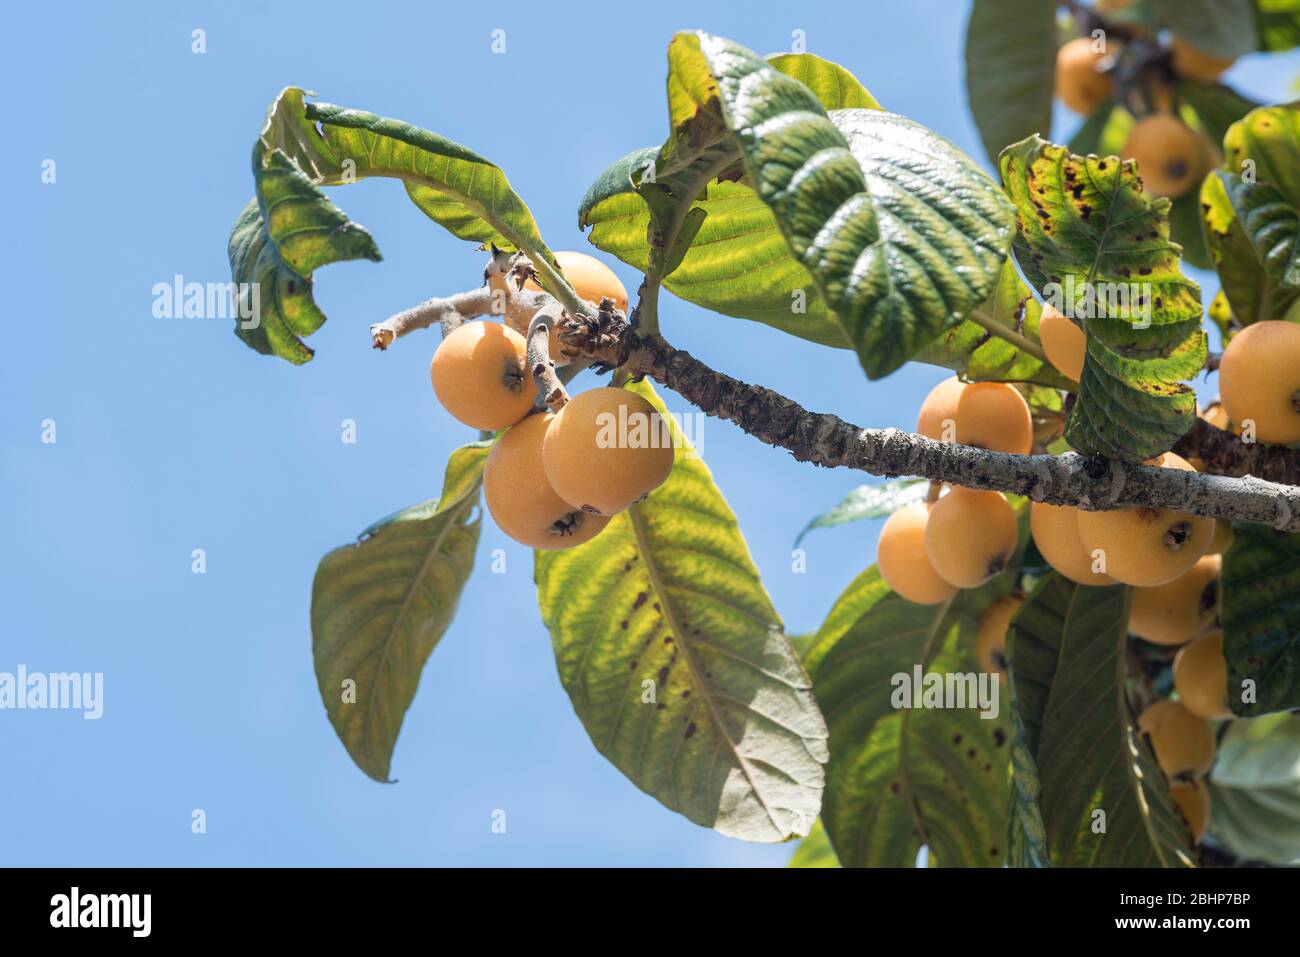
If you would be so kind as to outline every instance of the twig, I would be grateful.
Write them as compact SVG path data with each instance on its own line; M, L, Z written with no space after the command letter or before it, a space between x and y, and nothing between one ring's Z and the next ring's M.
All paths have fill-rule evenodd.
M527 360L542 404L552 412L558 412L568 402L569 396L563 383L557 374L549 353L550 330L565 316L563 310L558 303L553 302L537 311L530 323L527 333Z
M1142 507L1170 509L1204 516L1265 524L1287 532L1300 531L1300 487L1278 484L1252 476L1238 478L1092 459L1071 452L1061 455L1014 455L936 441L895 429L863 429L830 414L814 413L768 388L750 385L713 370L684 351L674 349L656 337L641 337L616 312L597 321L569 319L561 323L559 336L566 348L636 376L647 376L671 388L706 413L732 422L765 443L789 450L796 459L827 467L848 467L883 476L915 475L934 481L1024 495L1035 501L1078 506L1091 511Z

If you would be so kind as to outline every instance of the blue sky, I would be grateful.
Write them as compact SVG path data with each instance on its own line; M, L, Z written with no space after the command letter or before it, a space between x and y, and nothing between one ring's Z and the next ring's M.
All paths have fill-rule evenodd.
M809 50L851 68L885 105L929 125L982 159L964 101L961 55L964 5L951 0L863 5L750 3L740 15L698 5L370 3L7 4L0 16L0 78L8 94L8 146L0 152L0 194L8 223L3 264L6 314L0 358L0 481L8 543L0 553L0 670L104 672L104 716L95 722L61 711L0 711L0 864L341 865L511 864L784 865L791 848L744 845L690 824L636 789L594 751L562 691L536 607L530 554L487 523L458 618L427 666L393 758L394 785L374 784L352 765L325 718L311 667L308 601L317 559L382 516L437 494L447 453L472 436L437 407L426 375L433 334L379 354L368 348L367 325L427 297L476 285L483 257L427 220L392 181L370 181L332 194L379 242L384 262L335 264L317 273L316 298L330 320L310 341L318 357L301 369L246 349L225 321L153 318L151 288L160 281L227 281L226 238L252 190L248 155L266 106L283 85L304 85L326 100L408 120L464 143L503 166L554 248L589 249L576 224L577 200L604 166L630 149L663 141L665 48L675 29L703 27L766 53L789 48L791 30L805 30ZM705 424L705 459L739 518L768 589L792 634L815 629L839 591L874 558L874 524L817 532L807 540L808 573L791 573L790 544L810 516L834 503L864 477L812 469L714 419ZM946 373L919 365L868 385L852 356L669 299L662 310L665 335L711 364L866 426L912 426L921 397ZM1300 61L1289 55L1244 60L1229 77L1259 98L1288 99ZM488 573L492 549L506 549L507 574ZM207 574L191 574L192 549L206 550ZM506 30L506 54L491 54L492 30ZM206 812L207 834L190 833L193 809ZM342 419L356 421L357 443L340 441ZM193 29L206 30L207 53L191 53ZM507 833L490 832L494 809L507 811ZM56 160L57 182L41 184L43 160ZM57 443L41 443L44 419L56 421ZM837 9L864 23L846 30ZM637 277L613 264L631 290ZM1060 116L1058 136L1078 121Z

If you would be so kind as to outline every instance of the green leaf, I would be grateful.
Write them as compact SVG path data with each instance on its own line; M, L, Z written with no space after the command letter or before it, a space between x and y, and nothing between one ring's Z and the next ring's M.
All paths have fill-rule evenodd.
M826 110L849 108L882 109L881 105L851 72L838 64L809 53L784 53L767 56L766 60L774 69L799 81L813 93Z
M1200 193L1206 239L1222 286L1221 294L1237 324L1243 326L1259 321L1282 319L1300 295L1300 290L1282 288L1263 268L1242 222L1238 217L1227 190L1227 183L1237 177L1233 174L1217 170L1204 181ZM1218 308L1212 306L1211 315L1226 334L1227 324Z
M1262 718L1230 722L1220 740L1215 765L1210 774L1211 834L1241 859L1279 865L1300 864L1300 718L1293 714L1277 714Z
M1287 709L1300 708L1300 536L1280 533L1261 525L1235 523L1233 544L1223 558L1221 610L1225 655L1228 665L1228 697L1230 706L1237 716L1256 716ZM1250 704L1241 700L1244 681L1253 682L1256 700Z
M1011 624L1007 651L1023 746L1032 760L1041 789L1039 803L1048 862L1053 866L1167 867L1192 865L1191 837L1173 805L1162 774L1148 745L1140 738L1125 693L1125 657L1130 591L1122 586L1103 588L1080 586L1053 572L1040 581Z
M579 228L591 228L590 242L643 272L651 270L651 210L646 201L658 198L666 206L661 218L669 219L677 206L688 206L703 219L678 253L680 259L666 263L664 285L675 295L716 312L763 323L818 344L849 349L847 336L828 311L808 271L793 258L770 210L749 185L729 179L713 182L727 167L739 164L739 148L716 142L696 156L676 147L671 136L663 147L637 150L615 162L596 179L579 205ZM780 54L767 58L774 69L806 84L826 109L845 107L878 108L878 103L845 68L810 54ZM655 188L641 182L653 165Z
M1229 58L1241 56L1257 49L1258 37L1252 0L1148 0L1151 9L1169 28L1172 32L1199 50L1216 57Z
M696 823L747 840L775 842L809 833L821 805L827 732L805 674L762 585L736 521L703 462L683 443L668 481L642 502L615 516L596 539L570 550L536 553L535 573L542 617L551 635L561 680L596 748L637 786ZM647 382L633 388L662 410L662 405ZM669 416L676 442L682 439Z
M922 479L902 478L874 484L861 485L850 491L834 508L815 517L797 536L794 544L797 548L803 539L813 529L839 526L850 522L884 516L908 504L925 498L928 483Z
M970 109L987 152L995 164L1002 149L1033 134L1050 134L1057 33L1055 5L1037 0L974 0L967 27L965 46L965 82Z
M1252 111L1231 126L1224 138L1224 160L1223 169L1243 176L1248 173L1255 182L1269 184L1275 187L1291 206L1300 206L1300 100L1289 104L1261 107Z
M1005 330L1025 338L1041 349L1038 330L1042 309L1016 271L1014 263L1008 258L990 297L974 309L967 320L946 332L914 355L912 359L952 369L970 380L1032 383L1056 389L1073 388L1073 384L1048 363L1039 359L996 334L996 330Z
M299 365L311 359L314 352L301 339L318 329L326 318L313 301L313 270L333 262L360 259L381 260L380 253L372 237L337 208L281 152L272 151L264 164L255 164L256 198L248 203L232 229L227 250L233 279L238 287L235 334L259 353L279 356Z
M1283 288L1290 290L1300 287L1300 213L1284 199L1278 189L1267 183L1250 183L1237 176L1218 172L1219 176L1243 230L1253 245L1260 264L1267 275Z
M490 443L476 443L454 451L448 463L442 497L395 513L365 530L356 543L338 548L322 558L313 583L311 614L314 663L321 695L330 721L358 767L375 780L388 781L392 754L406 710L414 697L423 666L452 621L461 592L471 572L481 524L474 513L484 464Z
M672 195L675 202L689 202L708 179L729 169L735 156L742 160L743 180L708 186L705 221L678 271L665 283L674 294L725 313L756 319L817 342L841 346L849 338L869 376L882 377L943 331L956 324L988 295L1001 267L1010 233L1009 209L995 185L954 145L912 122L879 110L837 109L829 116L815 93L744 48L706 34L678 34L670 47L669 103L673 134L656 159L655 180L660 186L680 180L683 168L696 174L692 186ZM609 195L608 188L626 177L618 172L601 176L602 191L589 193L580 212L581 223L593 226L592 242L635 265L650 261L637 206L625 194ZM646 161L643 155L619 161L621 168Z
M1001 157L1002 179L1015 205L1018 233L1014 245L1016 260L1030 283L1047 299L1062 299L1065 313L1082 320L1088 337L1084 373L1064 437L1078 452L1139 462L1169 449L1190 425L1196 413L1195 392L1183 382L1201 371L1206 355L1199 287L1180 272L1179 247L1169 241L1168 199L1152 199L1142 192L1132 161L1070 154L1066 149L1033 137L1006 150ZM1095 291L1096 310L1083 309L1067 300L1071 290L1081 302L1087 289Z
M1292 49L1300 45L1300 0L1255 0L1257 26L1259 37L1259 49L1266 51L1280 51Z
M874 599L847 628L828 619L831 630L843 630L834 640L820 638L810 649L818 655L813 673L817 697L830 727L831 754L822 819L843 866L913 866L920 846L928 846L941 866L996 866L1006 862L1005 821L1009 797L1007 708L1000 704L997 718L982 719L978 707L946 709L898 708L892 702L895 675L913 676L915 667L928 674L978 673L973 647L974 633L984 607L1012 587L1014 574L1004 574L979 590L961 592L947 604L929 607L906 602L884 586L874 568L850 587ZM862 598L845 598L840 603L862 604Z
M1008 818L1008 865L1013 867L1040 868L1050 865L1046 828L1041 811L1042 787L1033 755L1026 743L1026 734L1020 717L1021 709L1012 685L1009 691L1012 728L1010 751L1012 778L1011 803Z
M822 823L819 818L810 832L798 845L788 864L791 868L838 868L840 865Z

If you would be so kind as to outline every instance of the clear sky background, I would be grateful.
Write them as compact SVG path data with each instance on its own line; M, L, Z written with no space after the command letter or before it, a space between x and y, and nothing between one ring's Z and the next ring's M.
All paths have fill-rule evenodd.
M312 670L308 609L316 561L382 516L438 494L447 453L473 436L436 405L426 372L436 335L414 336L384 355L369 349L367 325L425 298L477 285L483 257L422 216L395 181L373 180L330 194L376 237L385 261L336 264L317 272L316 297L330 321L309 340L318 356L300 369L245 348L227 321L152 317L155 282L229 280L225 241L252 188L248 156L267 105L286 84L316 90L321 99L411 121L462 142L503 166L554 249L591 249L575 225L578 199L609 161L666 136L665 47L676 29L705 28L766 53L789 48L792 30L805 30L809 50L849 67L887 107L927 124L983 160L962 89L962 1L744 5L565 3L60 3L5 4L0 17L0 75L7 97L0 197L5 216L0 364L0 495L6 544L0 551L0 670L104 672L104 717L92 722L73 712L0 711L0 865L132 865L784 865L792 849L729 841L668 811L623 778L591 745L560 685L533 591L531 554L485 522L477 562L454 625L430 659L394 754L395 785L375 784L354 767L326 719ZM874 559L875 522L810 535L807 574L791 573L791 543L805 523L865 478L803 466L714 419L705 424L704 456L741 523L766 584L791 634L814 630L842 588ZM710 364L866 426L912 426L923 394L947 372L915 365L868 385L851 353L826 349L668 298L662 310L665 335ZM1263 100L1289 99L1300 61L1288 55L1246 58L1228 79ZM492 549L506 549L507 574L489 573ZM207 574L191 574L192 549L206 549ZM341 443L341 420L356 420L357 444ZM493 809L507 811L507 834L490 832ZM507 53L491 54L492 30L506 30ZM191 53L193 29L206 30L207 54ZM193 809L206 812L207 834L190 833ZM41 184L43 160L57 161L57 183ZM57 444L41 444L44 419L57 422ZM1078 119L1061 115L1055 133L1068 136ZM638 277L610 259L630 290Z

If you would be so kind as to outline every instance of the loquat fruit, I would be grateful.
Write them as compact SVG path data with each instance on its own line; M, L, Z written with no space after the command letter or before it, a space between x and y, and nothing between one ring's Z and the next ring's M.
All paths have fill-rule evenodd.
M534 404L536 394L531 374L527 367L525 339L515 331L493 321L472 321L463 324L444 338L433 356L430 367L432 386L439 401L454 418L476 429L493 431L511 426L522 419Z
M1279 320L1265 320L1249 325L1230 339L1221 358L1219 369L1219 383L1223 409L1232 423L1242 430L1253 425L1254 440L1268 444L1289 445L1300 441L1300 324Z
M1173 65L1176 72L1185 77L1207 83L1217 82L1221 75L1235 63L1235 57L1225 58L1213 56L1195 47L1175 35L1171 42L1173 57Z
M1080 510L1075 507L1034 502L1031 506L1030 517L1031 533L1038 550L1052 567L1067 579L1083 585L1100 586L1116 584L1109 575L1093 571L1093 557L1080 540L1078 518Z
M495 444L488 456L483 472L483 486L487 508L503 532L519 543L539 549L563 549L583 543L595 537L609 522L608 517L586 514L561 499L549 484L542 461L543 440L553 415L546 413L529 416L508 429Z
M1188 779L1203 776L1213 764L1216 747L1212 726L1209 721L1194 714L1177 701L1161 698L1148 706L1138 718L1138 729L1150 742L1161 768L1169 779Z
M995 451L1023 454L1030 452L1033 440L1033 421L1028 405L1019 391L1011 384L992 382L964 383L954 376L936 385L923 401L918 417L917 432L937 441L953 442Z
M922 605L940 604L955 595L959 589L939 576L928 558L925 548L925 530L931 506L923 502L914 502L894 511L884 523L877 544L877 566L882 578L892 590L907 601Z
M543 463L553 488L561 498L584 511L602 515L613 515L643 498L667 479L674 463L673 442L666 423L646 399L622 388L607 387L592 389L573 397L554 417L547 430L543 446Z
M1077 382L1081 379L1086 353L1086 335L1080 327L1053 306L1044 303L1039 324L1039 337L1043 350L1051 364L1065 376Z
M1199 843L1208 825L1210 818L1210 800L1208 788L1201 780L1192 779L1188 781L1175 781L1170 784L1170 796L1185 818L1192 833L1194 843Z
M1010 594L997 599L987 607L978 622L975 645L975 650L983 672L999 675L999 680L1005 684L1007 665L1006 650L1006 636L1012 619L1025 601L1024 594Z
M594 306L598 306L603 298L611 299L618 310L626 315L628 308L628 295L626 289L615 273L603 262L585 253L573 251L559 251L554 253L556 263L564 277L574 289L580 298ZM568 365L568 360L561 354L557 330L552 328L550 332L549 347L550 357L557 366ZM525 288L541 291L541 287L533 278L525 281Z
M1161 645L1180 645L1192 640L1214 625L1218 613L1219 581L1222 558L1216 554L1207 554L1196 562L1190 570L1172 581L1159 586L1134 588L1128 630L1146 640Z
M1174 659L1173 670L1174 687L1182 704L1192 713L1207 719L1229 720L1235 717L1228 704L1227 679L1227 665L1223 650L1223 636L1220 631L1196 639L1180 649Z
M1106 574L1125 584L1148 587L1169 583L1187 572L1207 550L1214 533L1214 520L1168 509L1142 507L1111 511L1078 511L1078 534L1088 554L1100 549L1104 556ZM1150 466L1195 471L1189 463L1171 451L1145 463Z
M1110 76L1099 70L1099 63L1106 54L1095 50L1091 38L1078 37L1065 43L1058 50L1055 67L1055 90L1057 95L1070 110L1085 116L1092 114L1113 92L1114 84Z
M1124 158L1135 160L1145 190L1154 196L1176 198L1188 192L1201 179L1207 154L1198 135L1173 113L1155 113L1138 120L1134 125L1122 150Z
M1005 569L1018 544L1019 533L1014 510L1002 495L996 492L954 487L932 506L925 530L925 550L931 564L943 579L960 588L975 588Z
M1221 555L1231 547L1234 537L1232 522L1225 520L1215 520L1214 534L1207 549L1207 555Z

